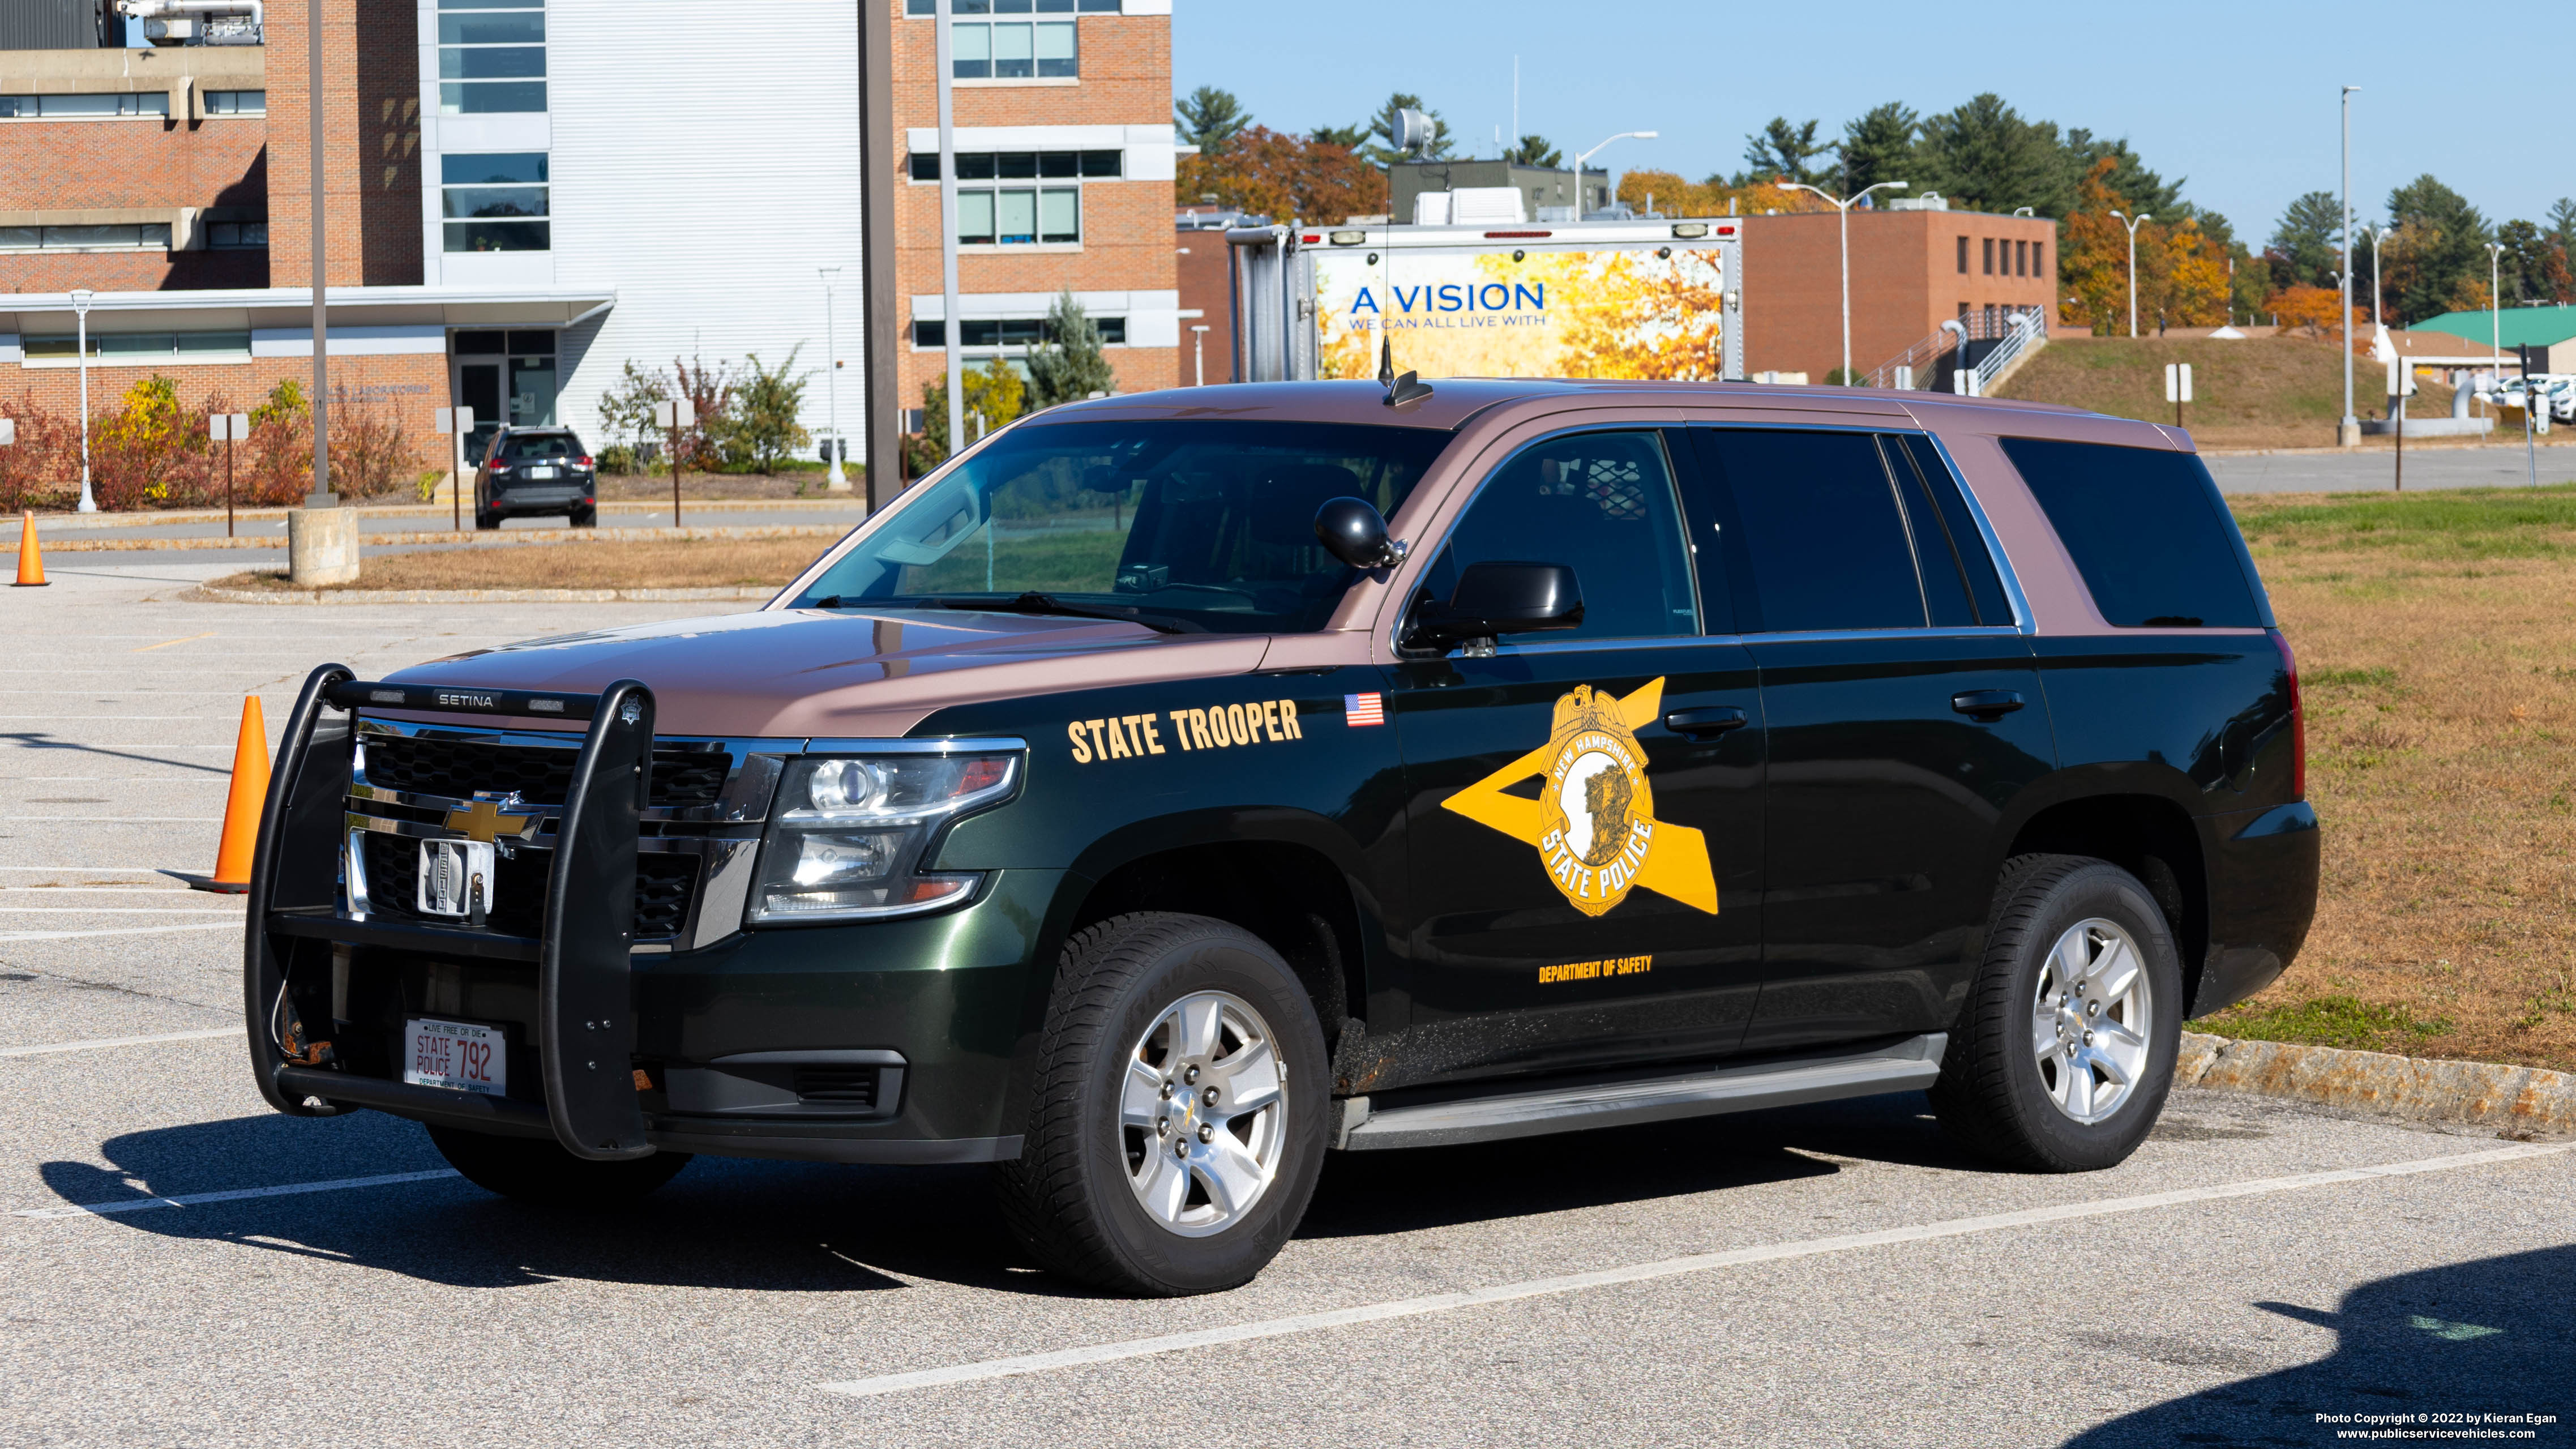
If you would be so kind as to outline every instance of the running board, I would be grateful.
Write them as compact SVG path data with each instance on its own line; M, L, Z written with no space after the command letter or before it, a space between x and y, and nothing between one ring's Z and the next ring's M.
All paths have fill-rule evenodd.
M1410 1148L1487 1141L1768 1108L1924 1088L1938 1076L1947 1034L1933 1032L1859 1055L1705 1069L1681 1075L1485 1097L1372 1112L1367 1097L1346 1099L1335 1146L1347 1150Z

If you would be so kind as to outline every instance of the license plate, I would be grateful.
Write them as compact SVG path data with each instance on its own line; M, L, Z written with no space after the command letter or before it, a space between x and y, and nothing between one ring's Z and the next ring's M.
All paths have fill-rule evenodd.
M424 914L461 918L479 913L488 914L494 906L495 846L489 842L445 840L423 842L417 890L416 908Z
M408 1051L403 1078L408 1083L493 1095L506 1095L506 1041L501 1031L489 1026L426 1018L407 1019Z
M537 466L528 469L528 476L532 479L555 479L558 475L558 470L552 466Z

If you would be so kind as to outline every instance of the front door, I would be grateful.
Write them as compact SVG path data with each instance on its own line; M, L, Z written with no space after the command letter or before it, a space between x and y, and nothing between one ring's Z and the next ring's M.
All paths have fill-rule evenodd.
M1465 565L1514 559L1573 567L1587 611L1580 628L1503 640L1487 658L1460 653L1398 664L1391 701L1405 759L1410 878L1401 964L1412 1015L1400 1056L1406 1077L1470 1077L1721 1054L1734 1050L1759 990L1762 731L1752 660L1737 642L1702 637L1700 605L1679 517L1667 434L1644 428L1563 435L1522 448L1489 477L1424 576L1428 593L1445 598Z
M1978 957L2002 847L1997 828L2014 793L2053 767L2053 738L2029 643L2018 631L1987 548L1941 456L1921 435L1842 430L1692 428L1704 468L1693 489L1692 515L1728 541L1739 617L1760 676L1767 745L1764 985L1743 1046L1756 1052L1942 1030L1955 1020Z

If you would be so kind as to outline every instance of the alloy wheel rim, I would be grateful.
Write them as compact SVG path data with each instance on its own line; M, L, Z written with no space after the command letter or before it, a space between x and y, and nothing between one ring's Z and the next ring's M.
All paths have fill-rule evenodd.
M2097 1124L2115 1115L2132 1099L2145 1076L2152 1042L2154 1004L2142 953L2133 938L2116 922L2092 917L2069 928L2054 942L2043 963L2033 1002L2032 1048L2044 1094L2061 1114L2078 1123Z
M1180 998L1163 1009L1132 1046L1124 1064L1120 1093L1120 1133L1131 1188L1150 1219L1177 1235L1199 1237L1222 1232L1248 1214L1274 1181L1283 1155L1287 1099L1279 1048L1266 1020L1248 1002L1225 992L1202 991Z

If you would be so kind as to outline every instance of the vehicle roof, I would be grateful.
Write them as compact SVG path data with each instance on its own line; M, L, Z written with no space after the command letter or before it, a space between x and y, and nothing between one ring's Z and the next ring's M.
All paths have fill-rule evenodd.
M1609 405L1738 405L1757 409L1791 408L1803 411L1844 411L1881 417L1927 409L1968 409L2071 418L2094 416L2082 410L2053 404L1900 390L1721 382L1536 379L1451 378L1434 380L1432 396L1401 408L1388 408L1381 385L1365 380L1222 384L1116 396L1065 404L1025 420L1027 425L1151 416L1155 417L1330 422L1458 429L1492 408L1536 399L1587 400Z

